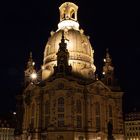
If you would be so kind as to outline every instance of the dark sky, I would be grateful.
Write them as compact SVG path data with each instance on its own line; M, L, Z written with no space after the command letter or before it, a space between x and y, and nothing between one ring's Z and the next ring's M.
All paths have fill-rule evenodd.
M140 69L140 42L139 44L140 36L140 15L139 4L132 0L131 1L125 0L116 0L118 1L110 0L81 0L77 1L73 1L79 6L78 15L78 20L80 24L81 28L84 28L85 34L90 36L90 40L95 52L95 63L97 67L97 70L99 73L103 65L102 60L105 54L105 49L108 48L112 57L115 68L115 74L119 81L122 89L124 92L124 96L123 100L124 104L124 111L127 112L135 108L140 109L140 96L139 83L140 75L139 77ZM58 8L65 0L44 0L40 1L30 0L6 0L0 3L0 47L1 51L0 58L0 71L1 75L0 86L0 112L4 112L13 111L15 108L15 96L20 93L21 86L23 81L24 70L29 56L29 52L32 51L33 53L33 57L36 63L38 69L39 69L43 59L43 52L49 36L50 36L50 31L57 29L57 25L59 21L59 12Z

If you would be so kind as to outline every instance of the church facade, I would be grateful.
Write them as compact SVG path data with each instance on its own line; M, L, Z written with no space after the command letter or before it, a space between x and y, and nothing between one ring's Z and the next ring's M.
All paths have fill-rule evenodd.
M124 139L123 130L122 105L122 99L123 93L120 89L114 77L114 68L112 65L112 60L107 49L104 61L103 74L103 78L99 79L97 75L95 75L96 67L94 64L94 50L89 41L89 37L84 34L84 30L79 28L77 17L78 6L70 2L65 2L59 7L60 13L60 21L58 25L58 29L54 32L51 32L51 36L49 38L44 51L44 56L43 65L40 71L36 72L31 53L25 72L25 86L22 94L18 96L17 113L18 120L16 132L16 139L25 140L105 140L110 139L122 140Z

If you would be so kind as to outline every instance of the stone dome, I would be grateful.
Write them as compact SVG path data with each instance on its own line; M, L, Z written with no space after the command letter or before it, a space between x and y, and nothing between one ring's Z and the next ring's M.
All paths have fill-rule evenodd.
M55 32L52 31L45 48L44 54L43 67L42 78L44 79L48 77L53 74L54 70L53 69L54 65L56 65L57 58L56 53L58 52L59 44L61 40L62 34L62 29L64 32L65 41L67 44L67 48L69 52L69 63L72 67L72 72L74 72L88 78L89 77L93 76L96 68L95 69L93 55L94 52L90 43L89 38L88 36L84 35L84 31L81 29L79 29L79 23L75 20L73 19L74 17L69 17L62 19L61 18L63 17L61 11L64 7L70 5L70 8L68 9L72 9L71 6L74 6L74 8L78 9L75 4L67 2L67 3L62 4L59 9L60 9L60 15L61 15L59 24L58 25L58 30ZM78 17L76 16L75 16L76 19ZM76 11L75 11L76 13L78 12Z

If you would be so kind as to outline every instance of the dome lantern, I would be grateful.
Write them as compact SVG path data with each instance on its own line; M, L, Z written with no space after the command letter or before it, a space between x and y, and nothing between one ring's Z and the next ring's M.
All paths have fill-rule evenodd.
M75 28L73 29L79 30L79 23L77 21L77 16L78 6L73 3L69 2L67 2L63 3L59 8L60 14L60 21L58 25L58 29L71 28Z

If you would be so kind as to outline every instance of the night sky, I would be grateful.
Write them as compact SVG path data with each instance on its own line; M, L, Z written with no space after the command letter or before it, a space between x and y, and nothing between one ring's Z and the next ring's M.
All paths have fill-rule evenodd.
M90 40L95 52L94 58L98 73L101 73L102 66L103 64L102 60L105 55L105 49L109 48L110 55L112 56L113 65L115 66L115 75L117 78L124 93L123 100L123 108L124 112L132 111L135 108L140 111L140 92L139 88L140 70L140 15L139 4L132 0L130 2L127 0L81 0L77 1L72 1L79 6L78 15L78 20L80 24L80 27L84 29L86 35L90 35ZM36 0L6 0L0 3L0 47L1 51L0 56L0 71L1 75L0 84L0 113L4 113L15 110L15 99L16 95L21 93L22 86L23 82L24 72L29 55L29 51L33 51L33 58L36 63L36 68L39 69L42 64L43 58L43 54L48 38L50 35L50 31L54 31L57 29L57 25L59 21L59 12L58 7L65 1L59 0Z

